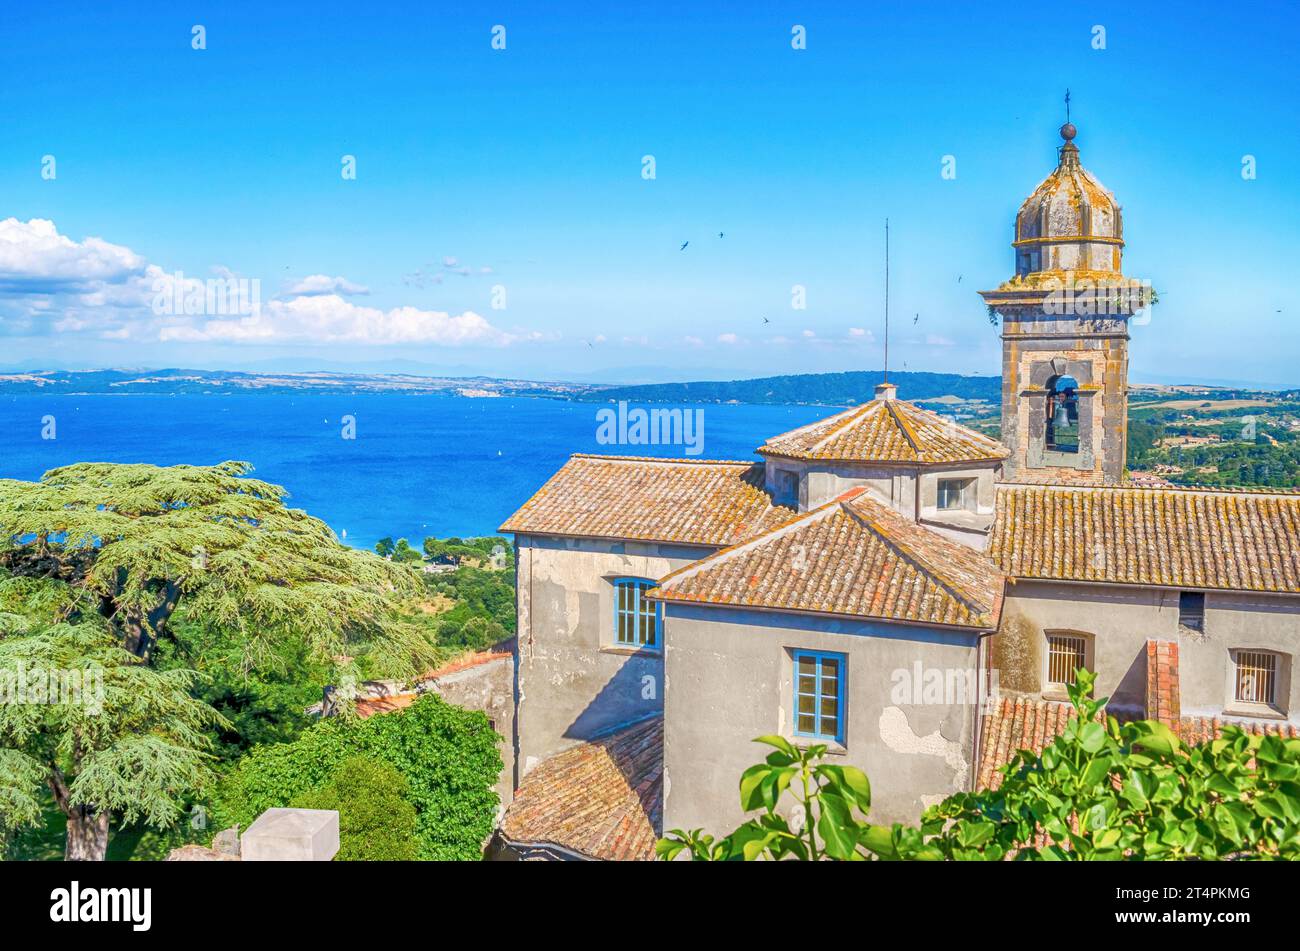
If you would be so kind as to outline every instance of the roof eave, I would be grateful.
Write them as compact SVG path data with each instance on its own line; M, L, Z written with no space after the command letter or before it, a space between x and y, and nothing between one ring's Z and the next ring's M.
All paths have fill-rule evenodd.
M994 633L998 629L999 618L984 618L986 623L979 625L952 624L840 612L830 612L788 607L748 604L729 601L697 599L664 595L657 586L645 594L646 598L669 604L715 608L753 610L769 613L792 614L838 620L853 620L868 621L979 634Z

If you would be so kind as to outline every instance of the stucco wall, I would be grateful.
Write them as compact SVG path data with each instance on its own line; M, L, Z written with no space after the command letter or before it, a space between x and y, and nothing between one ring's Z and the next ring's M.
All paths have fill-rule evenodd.
M778 471L796 472L799 477L798 505L801 512L822 506L855 487L865 487L872 498L910 518L917 515L917 468L907 466L891 466L844 463L807 463L781 459L767 461L767 483L769 491L778 496ZM971 492L970 512L992 515L995 498L995 477L1000 468L996 462L981 466L927 466L921 470L920 491L921 517L937 515L938 480L950 478L971 478L976 480Z
M917 821L924 806L968 784L975 706L973 695L968 702L894 703L898 699L927 699L910 694L918 661L927 670L966 672L976 669L978 649L975 635L766 612L673 605L668 608L666 670L664 828L702 828L727 833L743 819L737 793L740 774L767 754L768 748L751 742L757 736L772 733L793 736L793 668L790 651L797 648L831 651L846 655L845 749L831 760L855 765L867 772L873 787L872 816L878 821ZM907 680L908 697L894 696L896 670Z
M1300 598L1232 592L1206 593L1204 632L1193 632L1178 625L1178 590L1135 586L1080 584L1021 580L1009 586L1001 629L990 644L1002 691L1037 694L1042 692L1047 630L1076 631L1092 635L1098 693L1119 707L1138 708L1143 705L1145 686L1145 643L1149 638L1179 642L1181 705L1183 714L1218 715L1234 711L1229 695L1231 649L1253 648L1293 655L1300 652ZM1288 678L1284 707L1294 722L1300 709L1300 678Z
M614 646L614 590L611 578L627 576L655 579L711 553L713 549L661 544L520 536L516 541L519 626L515 686L517 703L518 777L525 775L537 762L614 727L662 709L664 690L661 652L632 651Z

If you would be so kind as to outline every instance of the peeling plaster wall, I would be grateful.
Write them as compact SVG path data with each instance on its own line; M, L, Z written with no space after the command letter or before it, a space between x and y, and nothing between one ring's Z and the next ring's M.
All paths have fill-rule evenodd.
M1047 630L1078 631L1092 636L1098 696L1109 696L1116 707L1142 708L1145 696L1145 644L1148 639L1175 641L1179 644L1182 714L1220 716L1230 709L1231 650L1247 648L1276 651L1286 655L1300 654L1300 597L1229 592L1206 593L1204 632L1196 632L1178 625L1179 590L1129 585L1074 584L1044 581L1020 580L1009 586L999 632L989 644L1000 689L1005 693L1039 694L1043 690ZM1300 678L1284 677L1287 710L1293 722L1300 722Z
M977 636L920 628L737 609L669 605L667 626L665 734L665 828L701 826L716 832L728 831L743 820L736 789L742 771L764 757L766 749L751 740L769 732L793 736L793 648L831 651L847 655L845 748L829 760L855 765L867 772L873 787L872 817L876 822L916 821L927 803L967 787L974 726L975 702L896 703L895 691L894 671L905 670L910 691L915 662L927 669L974 671L977 666Z
M635 652L614 645L614 590L611 578L628 576L657 579L715 551L711 548L645 543L521 536L516 541L519 633L516 660L515 697L517 705L518 762L516 782L540 761L614 727L663 708L663 655L648 651Z

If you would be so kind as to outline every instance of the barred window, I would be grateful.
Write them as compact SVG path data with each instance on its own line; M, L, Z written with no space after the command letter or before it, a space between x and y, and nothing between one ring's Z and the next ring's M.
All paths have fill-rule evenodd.
M1049 650L1048 659L1048 674L1047 679L1050 684L1066 686L1076 683L1076 671L1087 666L1087 647L1086 638L1080 635L1050 634L1047 637Z
M1256 703L1272 705L1276 703L1276 692L1278 669L1278 655L1272 652L1258 651L1237 651L1236 656L1235 689L1234 699L1241 702Z

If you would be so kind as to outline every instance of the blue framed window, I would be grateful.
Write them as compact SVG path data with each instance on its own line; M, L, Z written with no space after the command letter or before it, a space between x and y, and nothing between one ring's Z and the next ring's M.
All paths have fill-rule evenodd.
M795 735L843 743L845 659L843 655L816 651L795 650L794 655L795 687Z
M615 643L620 646L640 648L658 648L660 644L661 618L661 607L659 603L646 599L644 594L657 585L656 581L637 578L620 578L615 580Z

